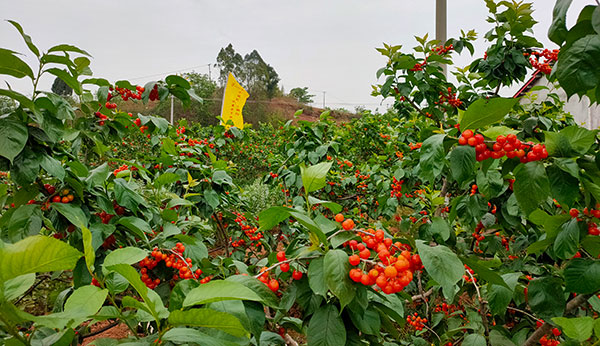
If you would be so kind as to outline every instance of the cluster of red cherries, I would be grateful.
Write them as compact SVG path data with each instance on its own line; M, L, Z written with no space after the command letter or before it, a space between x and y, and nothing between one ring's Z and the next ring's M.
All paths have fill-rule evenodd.
M351 240L343 244L350 248L353 253L349 258L349 263L354 266L358 266L362 264L362 268L352 268L349 273L351 279L366 286L375 286L386 294L390 294L400 292L412 281L414 272L423 268L419 255L411 255L409 246L399 242L393 243L392 238L386 238L383 230L377 230L367 229L366 231L360 230L356 230L356 235L361 238L362 242ZM343 214L336 214L335 220L342 223L342 228L347 231L352 230L356 224L350 219L344 219ZM372 256L371 249L375 251L376 256ZM370 257L374 257L373 261Z
M258 232L258 228L249 224L247 218L241 213L233 211L236 216L234 220L249 239L251 243L251 245L258 246L260 245L260 240L265 236L260 232ZM246 241L242 238L234 241L230 237L231 246L235 248L246 245Z
M461 100L456 97L456 92L452 92L452 88L448 86L446 95L444 92L439 92L440 98L439 96L439 101L434 102L437 104L441 105L445 103L449 104L451 106L456 108L461 106L463 103Z
M425 318L421 318L416 311L415 313L410 315L406 317L406 322L417 331L422 331L425 326L425 324L429 321Z
M270 273L266 268L262 268L259 277L258 275L258 280L264 283L271 291L276 292L279 290L280 285L278 280L270 278ZM290 261L286 257L285 251L278 251L276 255L277 260L279 264L279 267L282 272L290 272ZM295 280L300 280L304 274L298 270L294 270L292 273L292 278Z
M550 49L545 49L539 52L537 51L532 51L530 54L524 53L525 56L530 55L529 60L533 68L545 74L549 74L552 72L552 68L551 64L558 60L559 49L549 50ZM540 58L543 58L544 60L540 62Z
M476 157L477 161L483 161L490 158L499 159L505 156L510 159L517 157L523 163L541 160L547 158L548 153L544 144L535 144L532 142L524 143L517 139L516 135L512 134L508 134L507 136L499 135L496 139L492 146L492 150L490 150L485 142L484 136L480 134L474 134L472 130L464 130L458 140L459 145L468 145L474 147L476 151Z
M584 218L588 219L587 228L588 226L588 234L591 235L596 236L600 235L600 230L597 223L591 220L593 219L591 218L600 219L600 205L596 205L597 209L588 209L586 206L581 213L577 208L570 208L569 213L572 218L577 218L578 221L582 221Z
M553 339L547 337L547 335L545 335L541 337L539 341L541 346L555 346L560 344L561 343L557 340ZM558 328L553 328L552 331L552 335L555 337L559 337L562 333ZM544 323L544 321L542 320L537 320L536 323L536 329L541 327Z
M136 168L138 167L132 166L131 167L125 164L122 165L113 171L113 175L116 176L119 174L117 173L127 170L135 171L139 169Z
M160 284L161 280L157 278L152 279L151 272L160 262L164 261L164 265L168 268L172 268L176 271L173 275L173 280L184 279L198 279L202 273L202 269L197 269L193 271L192 266L193 266L191 258L184 258L183 254L185 250L185 246L181 243L177 243L168 254L161 251L158 248L154 248L151 255L139 262L141 275L141 280L145 283L148 288L153 289ZM206 283L210 281L210 277L206 277L200 280L200 283Z
M125 88L121 88L117 86L115 86L114 90L118 93L119 93L123 101L128 101L130 99L141 100L142 95L145 90L145 88L141 86L136 86L136 90L134 93L132 90ZM113 87L108 90L113 91ZM110 93L108 99L109 101L110 99Z
M391 192L391 197L395 197L398 199L400 199L403 195L401 191L402 191L402 184L405 182L402 180L398 180L394 177L392 177Z

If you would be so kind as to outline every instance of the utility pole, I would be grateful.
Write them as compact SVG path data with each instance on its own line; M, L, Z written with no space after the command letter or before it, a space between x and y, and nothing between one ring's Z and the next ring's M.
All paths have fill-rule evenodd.
M209 81L210 79L212 82L211 73L211 64L208 64L209 77Z
M440 44L445 44L447 37L447 0L436 0L436 20L435 24L436 40L440 41ZM445 76L447 73L447 66L443 64L443 72Z
M325 101L325 97L326 91L323 91L323 109L325 109L325 103L326 105Z
M171 105L170 118L170 122L172 126L174 123L174 98L172 94L170 98L171 100Z

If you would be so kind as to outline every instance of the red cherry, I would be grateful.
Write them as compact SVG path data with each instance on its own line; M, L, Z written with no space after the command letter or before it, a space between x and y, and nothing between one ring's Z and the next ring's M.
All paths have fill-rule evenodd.
M575 218L579 216L579 211L575 208L571 208L573 209L570 209L569 213L572 218Z
M276 257L279 262L285 261L283 260L286 260L286 256L285 251L279 251L276 256Z
M473 131L471 130L465 130L464 132L463 130L462 136L466 139L468 140L469 138L473 137Z
M302 278L303 274L302 272L295 270L294 270L292 274L293 279L296 280L300 280Z

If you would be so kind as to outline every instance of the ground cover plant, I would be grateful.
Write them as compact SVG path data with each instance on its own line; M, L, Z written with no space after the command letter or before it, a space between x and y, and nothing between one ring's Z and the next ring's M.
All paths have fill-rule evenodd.
M452 68L452 56L473 53L474 31L443 43L418 37L414 50L388 44L379 49L385 65L375 73L385 81L373 87L373 94L395 99L394 109L382 114L367 113L347 123L338 123L325 112L317 122L267 124L243 130L182 122L172 127L164 118L127 112L127 103L163 100L172 95L185 104L197 98L188 80L175 75L142 86L92 77L89 53L67 43L42 50L17 22L11 22L39 63L32 68L10 49L0 48L0 74L32 80L31 97L4 87L0 93L17 103L0 116L0 339L7 345L75 345L93 336L94 325L123 326L127 331L119 338L96 338L94 345L196 345L537 345L596 345L600 343L600 236L600 163L598 132L577 125L554 93L541 100L530 94L516 98L499 97L500 88L524 81L529 71L538 70L575 97L586 95L594 103L600 98L600 9L595 3L583 9L574 27L566 28L565 17L570 1L557 1L549 36L561 50L545 50L531 34L534 22L530 3L486 0L492 29L484 35L490 47L467 68ZM22 303L46 280L62 282L49 310L38 311ZM44 74L56 75L78 96L76 104L37 87ZM444 64L451 67L453 80L443 73Z

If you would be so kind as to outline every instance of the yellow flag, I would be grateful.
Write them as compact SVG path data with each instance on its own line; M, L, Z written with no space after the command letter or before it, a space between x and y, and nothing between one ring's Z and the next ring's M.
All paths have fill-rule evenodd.
M234 126L240 129L244 128L242 110L249 95L249 94L236 80L233 74L229 73L227 82L224 93L222 107L221 116L222 120L221 125L224 125L227 130L230 126L226 123L230 120L233 122Z

